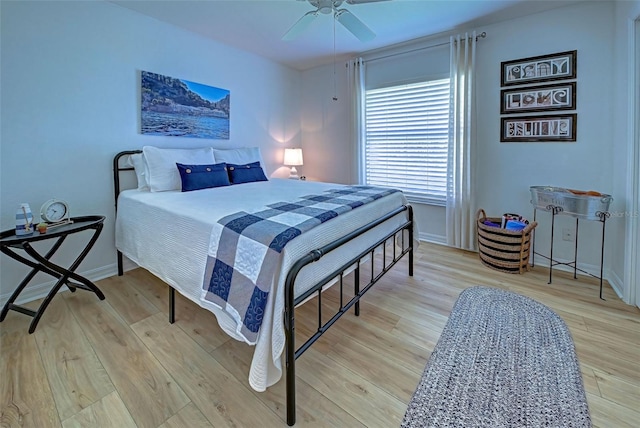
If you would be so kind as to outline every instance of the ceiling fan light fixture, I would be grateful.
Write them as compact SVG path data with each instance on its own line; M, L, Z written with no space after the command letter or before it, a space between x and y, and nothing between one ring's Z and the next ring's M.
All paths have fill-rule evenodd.
M351 5L370 3L390 0L305 0L310 4L317 9L316 10L308 12L293 25L281 39L288 41L292 40L298 37L320 13L327 15L333 13L334 19L341 23L345 28L353 34L361 41L366 42L375 39L375 33L347 9L338 9L344 3Z
M309 3L316 7L318 12L325 14L329 14L333 12L336 8L340 6L343 2L342 0L310 0Z

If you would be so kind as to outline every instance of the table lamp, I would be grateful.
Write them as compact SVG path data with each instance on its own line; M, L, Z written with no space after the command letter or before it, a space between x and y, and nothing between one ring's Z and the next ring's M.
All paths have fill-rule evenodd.
M284 166L291 166L289 179L299 179L296 168L294 167L303 165L303 157L301 148L285 148L284 153Z

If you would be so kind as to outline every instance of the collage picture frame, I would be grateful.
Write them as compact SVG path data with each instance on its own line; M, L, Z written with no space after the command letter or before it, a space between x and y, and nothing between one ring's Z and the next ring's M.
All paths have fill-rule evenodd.
M505 89L501 91L501 114L533 112L540 111L571 110L576 108L576 82L568 82L559 84L538 86L510 89Z
M501 64L501 86L519 85L554 80L574 79L576 76L576 67L577 51L574 50L547 55L538 56L503 62Z
M571 114L507 117L501 118L501 142L547 142L551 141L576 142L577 116L576 112Z
M501 117L500 126L500 142L575 142L577 138L577 112L565 113L565 111L577 109L577 84L575 80L577 75L577 50L568 51L501 62L500 114L508 117ZM563 112L552 114L537 114L549 112Z

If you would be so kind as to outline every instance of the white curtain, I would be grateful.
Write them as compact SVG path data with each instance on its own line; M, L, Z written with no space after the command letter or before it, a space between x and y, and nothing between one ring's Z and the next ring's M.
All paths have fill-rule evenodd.
M354 164L357 174L352 174L352 181L359 183L364 183L365 168L362 164L364 156L363 156L365 133L365 110L364 106L365 100L365 61L361 58L357 58L348 62L347 66L349 99L351 100L350 112L351 116L351 142L353 146L352 154L354 158Z
M449 130L450 140L448 158L447 196L446 211L446 223L447 245L468 250L476 250L475 230L474 171L473 162L475 155L474 150L476 134L475 129L475 115L474 76L476 41L476 33L467 34L450 37L451 60L450 73L451 97L450 126Z

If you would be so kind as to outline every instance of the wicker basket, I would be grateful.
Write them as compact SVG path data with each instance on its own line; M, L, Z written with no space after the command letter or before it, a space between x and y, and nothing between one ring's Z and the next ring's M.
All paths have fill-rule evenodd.
M491 268L504 272L521 274L525 271L530 270L529 261L531 238L532 232L537 225L535 221L529 224L522 230L509 230L498 227L487 226L483 222L487 220L500 225L502 218L487 218L485 211L481 208L477 214L477 231L479 254L480 259L482 263Z

